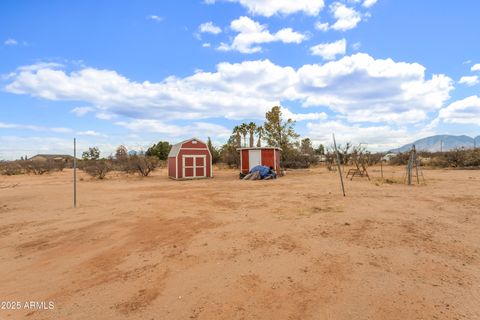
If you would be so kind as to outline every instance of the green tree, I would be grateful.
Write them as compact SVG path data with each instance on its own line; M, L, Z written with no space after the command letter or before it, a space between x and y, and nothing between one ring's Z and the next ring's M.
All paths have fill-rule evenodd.
M209 149L212 156L212 163L215 164L219 162L220 158L220 153L218 149L216 148L215 147L212 142L210 137L208 137L207 144L208 149Z
M147 156L155 156L159 158L161 160L166 160L168 159L168 155L172 147L170 143L166 141L160 141L156 144L155 144L149 148L148 149L145 154Z
M239 132L243 137L243 147L245 147L247 146L246 141L246 137L248 133L248 125L246 123L242 123L239 127Z
M237 135L232 135L229 139L227 143L223 145L220 149L220 161L232 167L238 168L240 164L240 158L239 153L235 144L239 140L236 140Z
M313 155L314 153L314 149L310 138L305 138L301 140L300 147L300 152L305 155Z
M100 157L100 151L98 147L91 147L87 150L89 151L84 151L82 154L82 159L85 160L98 160Z
M269 145L279 147L283 149L282 155L282 159L284 159L285 155L292 149L294 148L294 141L299 138L299 135L295 132L294 128L295 122L291 119L286 120L282 119L282 114L280 106L274 106L271 110L266 113L266 120L263 127L265 132L265 139Z
M128 151L126 147L122 145L120 145L116 150L115 157L117 160L122 161L126 160L128 157Z
M255 146L260 147L263 145L261 144L264 134L264 130L263 126L259 126L256 128L256 132L258 136L257 145Z
M325 153L325 148L323 144L320 144L316 150L315 148L315 153L318 155L324 155Z
M249 133L249 146L250 148L254 147L254 137L257 126L254 122L250 122L247 126L247 129Z
M234 141L234 145L235 147L240 148L241 146L241 137L240 128L239 126L235 126L233 129Z

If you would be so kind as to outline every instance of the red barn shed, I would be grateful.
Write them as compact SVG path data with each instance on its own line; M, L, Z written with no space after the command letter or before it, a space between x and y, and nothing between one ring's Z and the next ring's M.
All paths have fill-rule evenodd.
M237 148L240 152L240 161L241 173L248 174L250 170L254 167L258 165L268 166L273 168L278 175L280 172L280 155L281 149L277 147L254 147L250 148Z
M168 156L168 173L170 178L178 180L183 179L196 179L213 177L212 166L212 157L206 143L196 138L192 138L173 145Z

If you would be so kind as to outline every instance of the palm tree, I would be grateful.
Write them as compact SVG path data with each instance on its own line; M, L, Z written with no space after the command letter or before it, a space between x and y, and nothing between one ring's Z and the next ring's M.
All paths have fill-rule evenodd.
M257 147L261 147L261 144L262 138L264 134L264 130L263 126L259 126L256 128L256 132L258 136Z
M248 125L246 123L242 123L239 127L239 131L242 136L243 136L243 146L246 147L246 137L248 133Z
M235 136L235 146L238 148L242 147L241 146L241 136L240 128L239 126L235 126L233 129L233 133Z
M254 122L250 122L247 126L247 130L248 128L250 138L249 143L250 148L253 148L254 146L254 135L257 127L255 123Z

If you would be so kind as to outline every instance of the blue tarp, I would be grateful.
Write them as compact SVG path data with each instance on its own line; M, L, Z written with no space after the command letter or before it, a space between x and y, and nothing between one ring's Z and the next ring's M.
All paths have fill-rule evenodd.
M263 179L271 175L273 176L271 177L276 177L276 174L272 171L271 171L269 167L260 165L253 167L250 171L250 173L259 172L261 178Z

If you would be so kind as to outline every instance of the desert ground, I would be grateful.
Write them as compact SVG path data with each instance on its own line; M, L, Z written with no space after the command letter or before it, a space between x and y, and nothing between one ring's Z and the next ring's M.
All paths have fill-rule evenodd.
M425 170L426 185L407 186L402 183L403 167L387 167L384 172L389 183L381 183L379 168L371 168L372 182L365 179L346 180L347 198L342 196L337 173L321 168L287 172L286 176L273 181L240 181L235 170L216 170L214 179L193 181L174 181L167 178L165 169L158 170L149 178L112 173L104 180L94 180L80 172L78 176L78 208L72 208L72 170L38 176L28 175L0 177L0 301L41 301L54 303L53 309L0 309L0 319L400 319L480 319L480 170Z

